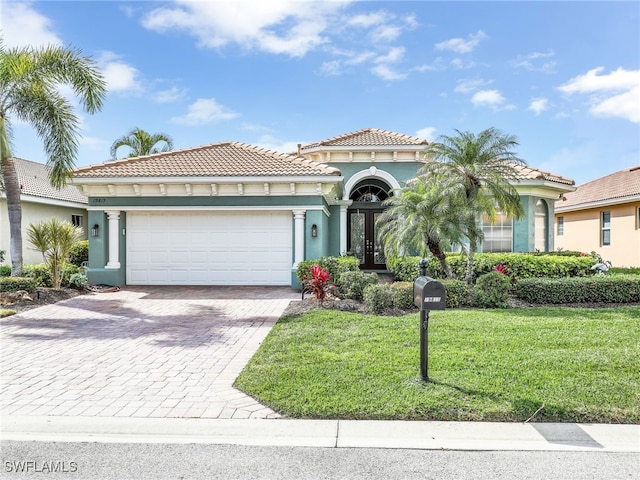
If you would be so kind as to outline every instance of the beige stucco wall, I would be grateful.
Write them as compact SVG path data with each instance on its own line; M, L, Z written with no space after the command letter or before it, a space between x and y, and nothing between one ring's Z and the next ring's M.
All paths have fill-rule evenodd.
M638 210L640 206L640 202L621 204L570 212L557 212L555 216L555 247L567 250L574 250L588 252L594 251L600 254L604 260L610 260L615 267L640 267L640 231L638 223ZM601 235L600 217L603 211L611 211L611 245L602 247L600 243ZM557 235L558 217L564 216L564 235Z
M84 239L87 238L86 230L87 220L87 213L86 208L79 208L41 204L22 201L22 208L23 255L23 264L43 263L42 253L32 247L27 238L26 232L30 224L49 220L56 216L59 220L71 222L71 215L83 215ZM5 259L4 264L10 264L10 234L6 200L0 199L0 250L5 250Z

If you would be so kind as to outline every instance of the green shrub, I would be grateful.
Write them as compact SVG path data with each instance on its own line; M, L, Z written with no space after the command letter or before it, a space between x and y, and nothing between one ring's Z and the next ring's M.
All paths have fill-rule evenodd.
M446 308L455 308L468 306L472 306L472 299L470 290L468 285L464 280L444 279L441 282L445 288L446 296Z
M608 273L611 274L627 274L640 275L640 268L636 267L613 267L609 269Z
M387 260L387 267L393 275L396 280L402 282L414 282L416 278L420 275L420 261L424 258L417 256L406 256ZM432 258L427 258L428 264L427 275L437 278L432 268L436 260Z
M474 304L479 307L486 308L505 308L508 306L509 294L511 287L511 281L509 277L499 272L493 271L479 277L475 285L474 300Z
M529 278L590 276L595 273L590 268L598 261L594 256L581 254L561 255L555 252L548 252L552 254L510 253L478 253L474 256L473 275L474 280L485 274L492 272L496 266L501 264L508 268L509 274L518 279ZM414 281L419 274L419 263L422 257L414 257L406 256L388 262L388 267L397 279L403 281ZM459 253L447 253L447 259L454 279L465 280L467 264L467 256ZM431 256L428 260L428 275L434 278L443 279L444 275L438 261Z
M23 277L0 277L0 292L12 292L20 290L24 290L31 293L36 290L37 284L33 278Z
M62 272L62 286L67 287L72 285L70 280L71 276L77 274L81 273L79 267L73 264L68 263L64 265Z
M46 287L50 288L52 285L51 276L49 267L46 264L42 263L40 264L24 265L23 272L25 277L33 278L37 286Z
M358 300L362 300L364 291L367 286L379 283L379 279L377 273L365 273L360 270L356 270L341 273L339 279L339 293L347 298Z
M0 265L0 277L6 277L11 276L11 266L7 265Z
M85 286L87 282L87 276L81 273L73 273L69 278L69 285L77 288L81 288Z
M519 298L527 302L535 304L580 303L635 303L640 302L640 277L636 275L599 275L585 278L535 279L527 279L518 281L514 289L514 294Z
M408 310L414 307L413 288L413 282L395 282L390 284L391 294L391 302L393 307L402 310Z
M4 262L5 256L5 252L4 250L0 250L0 263Z
M386 283L379 283L377 284L366 287L363 294L363 302L365 306L370 313L379 314L384 312L393 306L392 297L392 292L390 284Z
M297 277L301 284L309 275L309 269L313 267L316 264L325 269L329 272L329 282L330 282L338 286L339 282L340 274L349 271L355 271L359 269L359 261L356 257L350 256L346 256L336 257L328 256L310 260L305 260L299 263L296 272Z
M69 254L69 262L77 267L81 267L83 262L88 262L88 240L82 240L74 244Z

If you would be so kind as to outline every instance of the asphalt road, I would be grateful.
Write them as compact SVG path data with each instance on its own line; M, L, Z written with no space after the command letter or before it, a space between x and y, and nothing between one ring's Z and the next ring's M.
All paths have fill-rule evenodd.
M471 479L475 480L496 479L536 480L541 479L567 480L600 479L616 480L637 478L640 467L640 453L590 452L460 451L408 450L357 448L260 447L248 446L199 444L31 442L4 441L0 443L2 460L0 479L36 478L41 479L230 479L350 479L405 479L436 480Z

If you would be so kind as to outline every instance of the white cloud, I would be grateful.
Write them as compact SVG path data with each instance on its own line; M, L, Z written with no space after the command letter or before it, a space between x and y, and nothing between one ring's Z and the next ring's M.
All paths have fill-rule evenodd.
M397 39L401 35L402 31L401 27L390 25L383 25L378 27L371 33L371 37L374 42L390 42Z
M472 52L479 44L484 39L488 36L480 29L477 33L469 35L467 40L460 38L454 38L437 43L434 47L438 50L450 50L460 54Z
M400 73L393 69L388 65L384 64L375 65L371 70L373 74L387 81L402 80L408 76L404 73Z
M350 26L356 27L367 28L384 23L387 18L387 14L382 11L375 12L371 12L366 14L359 14L352 17L346 23Z
M426 127L417 131L416 134L417 137L425 139L430 142L434 141L435 139L435 131L438 130L434 127Z
M276 54L284 54L294 57L299 57L328 41L324 33L330 23L330 18L342 9L347 2L340 1L324 2L317 2L293 0L272 0L268 2L259 0L236 2L205 2L198 0L182 0L171 7L156 8L148 14L142 22L146 28L160 32L176 29L185 31L197 38L200 46L214 48L219 48L231 44L236 44L248 50L254 49Z
M623 118L635 123L640 123L640 84L628 91L608 98L598 102L591 107L590 112L596 116L613 117Z
M500 106L504 104L506 100L498 90L480 90L473 95L471 99L472 103L477 106L491 106L496 107Z
M538 98L531 101L529 106L528 109L534 112L536 116L540 115L540 113L541 113L549 108L549 104L548 99L544 98Z
M51 21L32 7L29 2L2 1L0 6L2 14L2 33L4 45L9 48L16 47L21 47L29 45L37 47L49 45L62 46L63 42L54 31Z
M473 61L463 59L459 58L456 58L451 61L451 65L455 68L460 69L469 69L475 67L476 63Z
M267 134L260 136L255 145L268 150L285 153L292 153L297 152L297 147L298 143L303 143L305 142L287 141L282 140Z
M112 52L102 52L97 62L107 83L107 88L109 92L130 92L141 91L142 87L139 78L139 71L134 67L120 60L120 56Z
M531 71L546 73L548 74L555 73L556 62L550 59L555 56L555 52L551 49L546 52L535 52L524 55L518 55L513 64L516 68L522 68L526 70Z
M465 94L470 93L477 91L483 87L493 82L480 79L472 79L470 80L460 80L457 85L454 89L454 92L461 93Z
M172 122L194 126L206 124L219 120L226 120L234 118L238 116L238 114L231 111L222 105L218 104L214 98L208 99L201 98L197 100L189 106L187 114L172 118Z
M628 70L620 68L608 74L600 75L605 67L598 67L588 71L586 74L576 76L557 88L562 92L570 95L578 93L591 94L590 99L591 104L590 113L597 116L615 117L623 118L635 123L640 122L640 70Z
M631 71L619 68L615 71L605 75L597 75L604 70L604 67L597 67L587 72L586 74L577 76L558 88L562 92L570 94L575 93L584 93L601 91L622 90L630 89L640 84L640 70Z
M441 57L437 57L431 64L425 64L419 65L413 68L414 71L422 72L427 71L442 71L446 69L446 68Z
M186 89L180 89L174 86L168 89L156 92L153 99L157 103L161 103L161 104L174 102L180 99L185 97L186 93Z
M387 54L380 56L375 59L375 63L396 63L401 61L404 55L405 51L404 47L394 47L389 50Z

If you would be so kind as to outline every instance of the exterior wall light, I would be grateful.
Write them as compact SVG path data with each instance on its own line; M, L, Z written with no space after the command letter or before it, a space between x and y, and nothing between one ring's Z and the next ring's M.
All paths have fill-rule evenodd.
M99 235L99 226L98 224L94 224L94 225L91 229L91 235L94 237L98 237Z
M316 238L318 234L318 228L316 224L313 224L311 228L311 237Z

